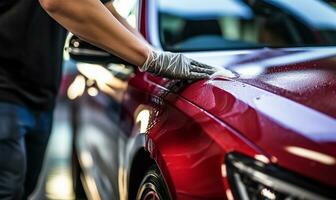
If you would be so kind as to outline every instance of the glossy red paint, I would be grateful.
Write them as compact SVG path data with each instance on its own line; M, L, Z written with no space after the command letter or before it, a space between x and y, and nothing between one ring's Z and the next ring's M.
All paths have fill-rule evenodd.
M263 154L257 147L211 114L203 110L192 103L177 95L169 92L170 89L165 88L151 81L150 75L138 73L134 78L129 81L129 87L126 93L127 102L124 104L127 109L126 113L136 113L137 108L141 105L145 105L151 109L152 119L148 134L147 149L159 166L169 187L173 199L225 199L230 190L226 178L225 172L222 172L225 154L231 151L236 150L252 157ZM127 121L124 117L123 124ZM145 85L147 87L138 87Z
M147 31L148 30L147 25L147 14L148 14L147 10L148 4L147 0L142 0L144 1L140 1L139 12L139 19L138 24L140 33L148 40L148 36Z
M187 84L177 81L172 81L137 72L135 77L129 81L129 87L126 95L128 100L124 104L128 113L134 113L138 105L145 104L151 108L151 124L148 132L147 149L159 166L166 180L173 199L224 199L230 197L230 189L226 177L225 166L223 162L226 154L234 151L242 153L257 159L261 157L263 162L272 162L289 170L336 188L336 142L336 106L335 102L336 96L336 48L286 49L270 49L266 49L242 52L213 52L189 54L188 56L210 64L230 69L240 74L238 79L227 79L219 77L209 80ZM148 33L149 26L141 22L141 33ZM142 7L141 20L147 20L145 12L146 7ZM140 102L135 100L145 92L147 97L142 97ZM144 6L148 1L143 1Z
M263 71L258 74L253 75L255 76L243 75L240 77L241 81L255 86L285 97L326 114L332 117L336 118L336 104L332 103L336 97L336 81L335 64L336 66L335 48L318 48L303 51L291 52L284 50L277 50L283 54L271 59L264 54L264 59L259 61L259 66ZM244 65L237 66L237 65L231 68L233 70L244 70ZM249 55L250 56L254 56L254 53ZM244 64L248 66L252 64ZM271 53L275 51L272 49Z
M261 155L280 166L302 175L331 186L336 186L335 160L336 122L334 118L335 80L336 73L332 67L336 65L333 58L327 52L314 61L311 56L306 60L281 66L262 66L264 71L254 77L248 77L241 71L240 78L233 80L224 79L219 77L208 81L200 81L179 89L179 81L168 81L164 79L152 81L153 77L147 74L141 74L129 82L131 87L146 91L150 96L145 104L150 104L154 109L153 123L149 132L149 150L159 165L168 182L174 199L214 199L226 197L229 186L221 186L222 181L227 184L226 178L222 176L221 170L224 157L228 152L237 151L256 158ZM286 54L284 50L263 50L264 54L275 53L281 55L278 59L284 63L287 55L299 57L296 53L323 52L324 48L304 51L293 52ZM254 52L260 57L253 60L261 64L270 58L263 56L258 52ZM250 65L246 63L235 65L233 69ZM298 90L292 91L285 91L287 86ZM248 53L250 59L254 53ZM310 89L312 84L317 86ZM135 98L140 94L133 94ZM321 155L321 159L315 157Z
M310 131L304 128L305 124L305 117L309 118L310 116L305 116L308 112L300 109L301 105L292 105L292 102L285 100L280 100L282 97L270 95L269 93L254 87L240 83L221 80L215 80L209 85L205 84L202 86L198 84L194 87L204 88L196 91L193 86L182 94L188 98L197 94L199 98L193 98L194 104L199 104L204 108L219 118L224 122L239 132L269 155L280 165L296 172L334 186L336 173L334 173L335 164L334 160L336 156L335 148L335 136L334 131L335 123L334 119L330 124L319 121L324 119L313 118L317 120ZM323 160L315 160L314 154L303 157L289 150L293 148L317 152L326 156L331 159ZM273 112L268 109L279 109L281 110ZM315 126L324 126L326 127L320 129ZM306 123L313 123L310 118ZM279 115L286 116L280 120ZM206 101L202 101L202 97L206 97ZM214 100L209 103L209 99ZM308 110L310 108L301 108ZM205 91L212 91L209 93ZM291 122L295 120L298 122Z
M238 151L256 158L256 154L263 155L273 162L290 170L332 186L336 186L335 159L336 155L335 146L336 134L335 136L336 124L333 115L335 88L335 70L331 62L333 58L326 58L321 57L318 61L312 61L310 56L304 64L296 63L282 67L286 60L286 56L282 63L278 63L276 70L274 66L264 67L265 71L254 78L245 78L242 72L240 78L233 80L218 78L212 80L197 82L179 91L170 93L175 83L164 80L158 85L159 81L151 82L151 75L145 74L134 83L130 82L133 87L146 83L147 87L139 88L159 99L160 104L153 107L162 107L156 116L156 122L149 132L151 151L169 181L170 188L175 194L176 199L218 198L226 196L225 187L220 186L220 171L224 156L229 152ZM275 76L286 71L286 77L293 75L303 78L298 81L295 77L291 83L289 78L284 85L281 79L277 82L272 82L273 85L288 86L295 88L310 87L311 84L319 84L306 93L303 88L299 94L287 92L282 88L262 87L270 77ZM311 77L305 74L305 70L326 71L320 73L320 80L310 84ZM322 92L327 100L319 102L320 98L312 94L317 87ZM327 159L315 159L314 155L325 155ZM261 63L268 58L256 53L261 57L257 62ZM329 107L325 113L320 110ZM304 155L299 153L307 152L312 154ZM206 169L212 169L213 175ZM243 65L238 65L232 69L238 68ZM282 57L288 55L281 52ZM306 94L309 98L301 98ZM319 78L315 74L311 73L314 77ZM329 85L323 83L328 80ZM318 49L311 52L324 50ZM271 52L265 51L266 55ZM325 65L326 61L329 65Z

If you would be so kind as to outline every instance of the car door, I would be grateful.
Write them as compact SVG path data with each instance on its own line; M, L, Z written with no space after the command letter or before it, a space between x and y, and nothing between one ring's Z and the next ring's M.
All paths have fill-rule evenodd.
M72 108L74 130L75 134L76 152L84 172L86 184L91 184L89 194L98 195L102 199L119 199L119 194L118 177L120 152L119 151L119 143L125 143L127 134L121 130L119 126L123 96L128 86L128 81L134 74L134 67L88 44L74 36L70 40L70 45L69 49L71 57L77 61L78 74L68 88L67 95L72 101Z

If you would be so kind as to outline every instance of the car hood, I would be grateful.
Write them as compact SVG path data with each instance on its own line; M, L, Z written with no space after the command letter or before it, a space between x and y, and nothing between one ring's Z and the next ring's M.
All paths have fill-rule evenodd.
M255 51L239 52L236 54L224 54L220 57L220 53L198 54L190 54L195 58L218 68L224 68L237 73L239 77L235 80L243 82L287 98L323 113L336 119L336 48L330 48L290 49L264 49Z
M336 102L336 48L307 48L305 49L265 49L253 51L230 53L208 53L190 54L189 56L211 65L228 69L238 74L237 78L227 78L218 76L209 80L196 82L181 92L181 96L212 114L244 136L264 152L272 161L277 163L281 166L329 185L336 187Z

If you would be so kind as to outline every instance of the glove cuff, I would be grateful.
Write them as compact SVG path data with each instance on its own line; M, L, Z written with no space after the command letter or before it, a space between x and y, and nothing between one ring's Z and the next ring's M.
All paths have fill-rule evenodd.
M148 70L151 66L153 62L154 58L154 53L156 53L152 50L150 48L149 51L148 56L144 64L140 67L139 68L141 72L143 72L148 71Z

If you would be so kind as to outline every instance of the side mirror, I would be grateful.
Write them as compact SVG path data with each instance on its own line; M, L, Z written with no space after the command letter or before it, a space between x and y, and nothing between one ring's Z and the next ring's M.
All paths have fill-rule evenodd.
M70 38L69 45L67 49L71 58L76 61L79 62L96 64L107 65L112 63L114 64L118 64L131 65L131 64L118 57L111 54L88 43L84 41L78 37L74 35Z

